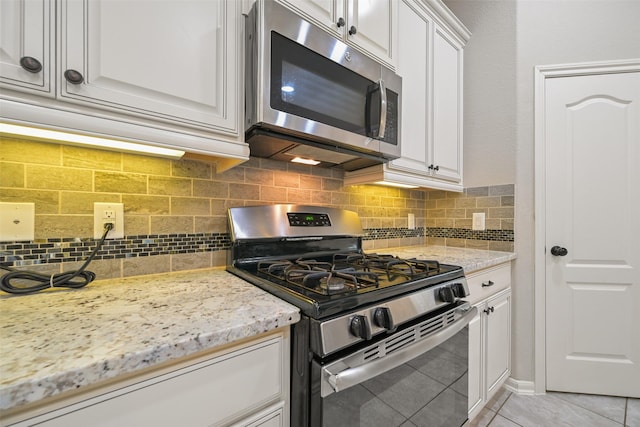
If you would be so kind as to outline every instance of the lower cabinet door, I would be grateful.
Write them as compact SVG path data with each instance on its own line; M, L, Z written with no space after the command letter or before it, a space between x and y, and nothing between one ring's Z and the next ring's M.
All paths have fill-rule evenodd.
M17 424L14 426L77 427L91 426L96 427L148 426L162 427L189 426L198 427L227 425L230 421L249 416L258 409L274 402L281 402L285 385L283 340L278 337L240 348L232 352L104 394ZM271 409L259 419L252 418L257 424L246 423L241 426L280 426L278 419L284 418L282 408Z
M487 301L487 307L489 314L485 317L486 321L486 352L487 358L486 365L487 369L486 376L487 399L490 399L493 394L502 384L510 372L510 342L511 332L510 328L511 322L511 293L508 291L499 294Z

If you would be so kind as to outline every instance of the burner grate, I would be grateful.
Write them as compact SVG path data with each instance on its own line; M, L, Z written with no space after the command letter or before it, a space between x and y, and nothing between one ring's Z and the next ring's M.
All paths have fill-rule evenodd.
M257 267L258 271L273 279L307 290L324 295L346 294L353 293L363 290L379 288L382 283L399 283L439 273L441 268L437 261L410 259L402 259L392 255L366 254L358 252L340 252L328 257L328 260L301 257L294 260L268 260L259 261Z

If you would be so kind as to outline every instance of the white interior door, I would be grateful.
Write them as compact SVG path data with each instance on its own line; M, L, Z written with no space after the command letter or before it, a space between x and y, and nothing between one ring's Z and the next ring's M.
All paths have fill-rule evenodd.
M546 278L546 383L549 390L640 397L640 72L615 73L548 78L545 83L544 101L545 168Z

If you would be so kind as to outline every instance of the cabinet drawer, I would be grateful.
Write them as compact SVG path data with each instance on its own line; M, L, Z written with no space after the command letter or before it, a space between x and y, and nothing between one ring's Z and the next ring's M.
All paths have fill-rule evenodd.
M469 286L470 294L467 299L472 305L478 302L491 296L499 291L509 287L511 283L511 268L510 263L507 263L469 274L466 278Z
M280 338L273 338L167 374L107 393L17 424L16 426L42 425L48 427L68 427L85 426L108 427L131 426L217 426L245 415L271 402L280 400L285 389L284 378L284 354L283 343ZM280 419L277 413L265 418L266 425L277 425Z

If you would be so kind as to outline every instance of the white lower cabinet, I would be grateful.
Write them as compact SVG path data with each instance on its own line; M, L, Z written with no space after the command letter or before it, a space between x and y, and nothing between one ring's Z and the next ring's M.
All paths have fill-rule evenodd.
M511 273L510 264L504 264L490 269L468 275L467 279L471 294L469 300L478 309L478 313L469 326L469 419L472 420L481 410L503 384L509 376L511 371L511 279Z
M285 426L284 421L285 418L284 413L284 404L280 403L263 411L232 426L233 427L281 427Z
M53 410L34 416L27 413L19 423L9 425L15 426L78 427L83 426L106 427L137 426L191 426L282 427L288 425L289 400L289 336L287 331L272 333L245 344L233 347L225 351L200 357L196 360L168 367L159 373L146 375L144 379L134 378L123 384L116 383L107 390L92 392L90 397L80 396Z

